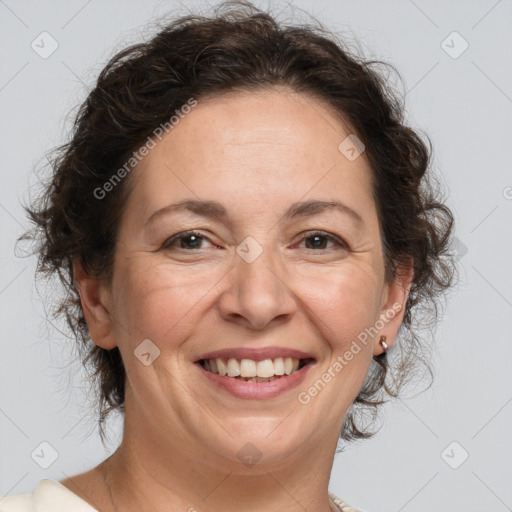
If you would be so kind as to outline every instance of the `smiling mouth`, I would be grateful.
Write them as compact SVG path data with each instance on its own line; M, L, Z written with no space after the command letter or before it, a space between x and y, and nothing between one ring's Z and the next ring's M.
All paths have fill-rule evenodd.
M299 371L306 366L314 362L313 358L304 359L300 359L289 357L280 357L272 359L266 359L257 361L249 359L222 358L202 359L197 362L207 371L237 380L248 382L270 382L293 374Z

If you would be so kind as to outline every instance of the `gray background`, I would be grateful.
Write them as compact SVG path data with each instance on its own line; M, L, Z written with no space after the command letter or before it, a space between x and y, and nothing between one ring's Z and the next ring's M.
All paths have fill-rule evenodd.
M512 185L510 150L512 143L512 1L428 1L424 0L374 1L297 0L291 3L308 11L330 28L358 38L367 57L381 58L395 65L404 78L409 123L426 131L434 145L434 163L450 193L449 203L456 213L460 282L452 294L436 336L437 346L432 356L435 369L435 385L420 395L413 388L405 397L385 409L383 428L374 439L353 445L335 459L330 490L354 505L369 511L512 511L512 395L510 322L512 309L511 249ZM0 362L0 494L30 492L41 478L61 479L95 466L113 450L119 440L120 418L111 420L112 444L105 450L98 437L88 389L70 344L55 326L48 324L40 293L45 293L46 284L34 285L35 258L15 258L14 243L26 224L20 201L26 199L29 186L37 181L32 169L43 164L46 151L65 140L72 117L67 114L84 99L88 87L114 51L149 34L145 23L174 8L205 6L205 2L63 1L0 1L0 68L1 154L0 220L2 239L0 258L1 357ZM60 46L45 60L30 45L46 30ZM48 470L39 466L51 462L52 450L40 442L48 442L59 454ZM273 2L277 13L287 5ZM459 56L466 40L469 47ZM31 458L34 451L45 456Z

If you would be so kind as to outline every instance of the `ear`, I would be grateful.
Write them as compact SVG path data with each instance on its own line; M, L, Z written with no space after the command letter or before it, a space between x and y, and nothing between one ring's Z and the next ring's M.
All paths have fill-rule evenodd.
M393 280L387 284L383 296L383 305L380 314L379 322L375 322L379 329L379 332L375 338L374 351L374 356L383 353L384 349L380 343L380 336L386 335L386 342L389 348L394 344L400 327L403 321L406 303L409 295L409 292L413 277L413 261L411 257L405 267L402 263Z
M109 350L115 347L117 344L115 340L112 318L110 312L110 290L105 283L98 278L90 276L86 273L80 263L74 261L73 266L75 282L78 289L84 314L88 325L89 332L91 339L97 346Z

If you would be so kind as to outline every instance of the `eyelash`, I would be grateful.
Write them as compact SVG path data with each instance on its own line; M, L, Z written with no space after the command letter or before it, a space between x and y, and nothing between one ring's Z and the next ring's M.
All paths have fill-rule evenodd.
M303 237L299 240L301 241L318 236L327 239L327 240L336 244L343 249L349 249L346 243L336 236L322 231L311 231L304 233ZM207 237L196 231L187 231L185 232L179 233L167 239L163 244L161 248L166 250L171 249L172 244L176 241L182 240L188 237L195 236L202 240L203 239L209 240ZM322 252L330 249L318 249L320 250L310 249L315 252ZM195 249L182 249L188 252L193 252Z

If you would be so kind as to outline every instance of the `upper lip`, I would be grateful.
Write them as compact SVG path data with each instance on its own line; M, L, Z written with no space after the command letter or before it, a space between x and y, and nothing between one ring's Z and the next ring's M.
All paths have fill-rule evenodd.
M242 347L221 349L209 352L202 355L196 359L196 362L206 359L225 358L232 358L240 360L243 359L248 359L256 361L259 361L267 359L274 359L280 357L289 357L297 359L315 359L312 355L299 350L289 348L273 346L273 347L250 348Z

